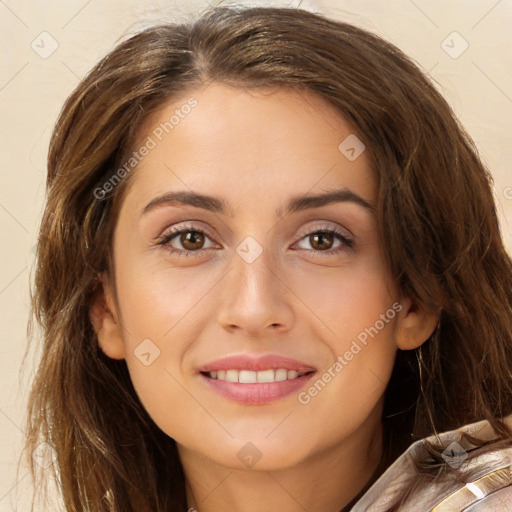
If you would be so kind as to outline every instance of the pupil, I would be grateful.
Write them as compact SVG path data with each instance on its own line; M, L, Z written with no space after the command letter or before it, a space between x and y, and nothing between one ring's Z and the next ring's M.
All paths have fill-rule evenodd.
M331 241L327 240L327 246L325 246L326 244L321 242L326 242L326 237L328 238L332 237L332 235L325 233L318 233L313 235L312 236L313 240L312 242L312 246L314 247L318 245L320 245L320 247L316 247L320 250L324 250L329 249L332 244L332 239Z
M203 241L203 237L201 233L193 231L191 231L181 235L181 242L184 247L188 249L197 249L201 246Z

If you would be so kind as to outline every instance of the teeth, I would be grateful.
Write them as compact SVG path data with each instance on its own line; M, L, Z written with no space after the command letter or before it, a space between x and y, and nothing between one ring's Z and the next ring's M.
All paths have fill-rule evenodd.
M275 380L275 371L272 369L268 369L270 370L254 372L255 373L257 378L257 382L263 383L274 382ZM242 382L241 380L240 378L240 382Z
M221 370L209 372L208 376L213 379L224 380L229 382L250 383L269 383L287 380L292 380L301 376L305 373L300 373L294 370L280 369L270 369L262 371L239 370L235 369L230 369L228 370Z
M254 371L242 370L238 373L238 382L245 383L254 383L258 382L257 377L257 372ZM236 369L231 371L237 373Z
M287 380L288 376L288 371L285 369L279 369L275 371L275 380L278 381L282 381Z
M239 380L239 372L236 370L227 370L225 380L229 382L238 382Z

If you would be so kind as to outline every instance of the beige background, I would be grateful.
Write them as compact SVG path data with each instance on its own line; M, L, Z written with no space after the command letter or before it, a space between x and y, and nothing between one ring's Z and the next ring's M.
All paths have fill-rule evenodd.
M0 228L1 237L0 292L1 329L0 334L0 512L27 510L27 486L30 477L24 467L16 474L17 459L24 437L23 429L27 384L33 371L32 358L27 361L24 377L20 375L20 367L26 344L26 325L29 312L29 285L34 246L44 197L45 159L51 130L64 100L84 74L121 38L157 21L183 16L209 7L207 1L91 0L0 0L0 38L2 53L0 71L0 143L1 147ZM512 143L512 45L510 28L512 24L512 0L312 0L302 2L302 7L326 13L372 30L398 45L432 75L479 147L483 158L492 170L495 178L495 193L502 218L505 241L512 249ZM254 5L299 5L298 1L239 2Z

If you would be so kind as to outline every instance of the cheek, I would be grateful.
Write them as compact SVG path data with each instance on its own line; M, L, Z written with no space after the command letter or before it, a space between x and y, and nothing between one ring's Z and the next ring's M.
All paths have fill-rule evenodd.
M194 268L171 269L161 261L157 264L141 265L141 261L133 261L127 260L120 263L116 273L118 280L118 291L120 308L123 313L123 324L127 332L131 335L145 338L153 336L157 339L165 340L179 325L183 320L195 315L201 308L202 302L219 279L218 273Z
M188 433L190 420L195 425L203 425L209 417L193 398L183 380L183 365L186 361L188 351L203 329L203 321L207 316L203 307L210 299L208 294L220 277L210 272L198 273L197 269L183 269L171 273L168 269L145 267L127 258L118 264L116 272L119 307L123 314L123 336L126 352L126 362L133 385L145 409L158 426L171 437L182 438Z
M366 329L372 327L392 306L395 301L396 291L390 282L381 260L372 254L367 257L356 257L347 267L317 269L314 274L305 272L297 272L289 278L293 283L294 292L300 297L302 297L310 312L316 316L323 330L328 334L329 344L338 354L344 352L347 341L355 338ZM392 320L395 316L394 311L390 311Z
M334 293L332 297L323 296L326 302L331 301L331 305L323 318L333 332L323 337L331 355L330 361L319 372L315 379L297 396L303 410L300 414L307 419L307 431L313 445L321 445L329 439L333 440L345 438L358 431L368 418L372 416L380 418L380 408L393 368L397 349L394 336L396 323L398 303L393 301L384 284L374 280L363 286L351 286L346 282L342 289L344 293Z
M357 423L375 407L387 387L396 356L395 327L400 305L395 299L395 294L379 259L363 259L346 271L342 269L319 273L315 277L315 286L305 277L296 282L297 293L307 298L307 305L320 321L319 336L327 347L331 357L311 386L299 397L299 402L312 412L319 411L312 416L326 419L325 429L330 422L334 431L341 424Z
M349 439L368 428L373 422L381 422L383 398L392 370L396 351L385 338L387 334L384 329L379 335L374 337L366 346L360 343L356 346L347 341L346 349L333 364L323 369L315 380L298 397L302 410L294 416L305 418L306 422L303 434L312 446L329 448L344 439Z

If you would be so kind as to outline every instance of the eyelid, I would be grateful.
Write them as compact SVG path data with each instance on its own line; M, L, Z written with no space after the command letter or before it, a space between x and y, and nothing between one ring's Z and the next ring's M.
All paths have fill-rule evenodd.
M354 238L348 229L344 228L339 225L335 223L328 223L328 221L319 221L324 223L323 224L310 226L310 227L300 229L297 236L301 239L307 236L317 232L328 231L333 231L347 238L352 240Z

